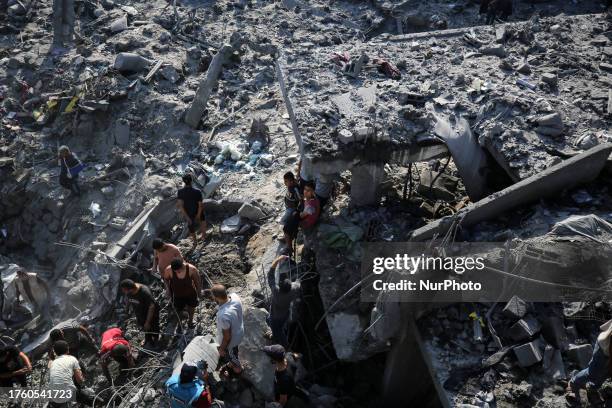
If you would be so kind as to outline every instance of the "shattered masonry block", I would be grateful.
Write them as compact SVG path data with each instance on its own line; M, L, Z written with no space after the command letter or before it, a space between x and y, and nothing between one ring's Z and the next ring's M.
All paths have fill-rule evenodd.
M538 363L542 360L543 357L541 352L537 341L533 341L513 348L513 350L517 358L518 362L521 367L528 367Z
M490 55L497 56L502 58L506 56L506 52L504 46L500 44L499 44L488 47L480 48L480 52L485 55Z
M508 302L503 310L503 314L509 317L517 319L524 317L527 311L527 303L516 295L515 294Z
M238 215L253 221L257 221L262 219L265 217L265 213L259 208L253 205L248 203L244 203L238 211Z
M557 75L550 73L543 73L541 77L542 82L554 87L558 85L558 79Z
M539 322L533 317L529 316L529 317L522 319L517 322L508 330L508 334L511 339L515 341L521 341L526 340L532 337L540 331L541 326Z
M578 345L571 344L567 350L567 354L570 360L577 364L580 369L583 369L587 367L593 353L593 348L590 344Z

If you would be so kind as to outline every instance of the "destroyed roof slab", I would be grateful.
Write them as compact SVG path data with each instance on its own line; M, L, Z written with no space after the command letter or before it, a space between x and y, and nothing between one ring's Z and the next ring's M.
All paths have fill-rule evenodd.
M602 14L569 17L564 16L519 23L393 36L369 43L353 42L331 47L319 47L307 43L299 52L283 54L281 68L296 121L296 129L303 141L304 152L314 163L338 160L384 161L404 163L430 157L414 155L423 147L434 143L432 110L465 117L486 149L515 182L528 177L607 138L610 122L612 72L603 61L612 55L612 43L605 33L609 24ZM347 52L352 58L365 54L370 58L357 78L347 75L330 57ZM372 61L378 57L398 67L401 73L400 80L389 79ZM396 159L403 155L409 159Z

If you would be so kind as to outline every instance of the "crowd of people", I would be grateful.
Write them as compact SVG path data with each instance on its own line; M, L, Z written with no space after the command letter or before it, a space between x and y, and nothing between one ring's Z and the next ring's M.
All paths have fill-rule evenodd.
M158 349L161 337L160 316L161 307L147 283L154 281L162 281L166 297L176 318L188 328L193 328L197 307L206 296L218 304L216 320L220 375L225 378L237 377L243 371L238 349L244 336L243 309L242 301L237 293L230 293L223 284L205 285L197 267L187 261L178 247L159 238L155 238L152 243L153 256L152 267L139 280L124 279L118 284L129 311L144 335L143 348ZM328 185L310 180L299 164L297 177L290 171L283 176L287 191L285 195L285 213L282 218L285 247L269 268L269 282L271 290L269 323L271 327L275 344L263 350L270 358L275 370L275 401L284 406L299 394L286 358L288 346L288 323L294 318L292 310L299 299L301 287L298 279L287 272L294 266L294 244L299 231L303 231L305 251L310 247L321 210L329 198L331 191ZM87 327L74 321L55 328L49 332L48 365L48 385L52 388L74 388L76 401L85 405L91 405L94 399L85 386L87 371L81 359L84 352L96 353L102 372L110 384L114 383L109 366L114 360L123 376L136 366L134 346L120 327L109 327L101 333L101 342L97 342ZM179 374L171 376L165 384L172 407L211 407L214 399L208 381L207 370L195 362L184 362ZM202 192L193 186L193 175L185 174L182 178L184 185L177 193L177 208L184 219L194 245L198 244L198 231L203 242L207 227ZM30 305L32 314L39 314L50 321L50 291L46 282L35 274L18 269L14 283L17 295ZM0 386L29 385L27 376L32 370L32 365L27 355L14 345L0 348ZM59 148L60 184L76 196L81 194L77 176L85 166L67 146ZM51 407L64 406L65 401L51 401Z

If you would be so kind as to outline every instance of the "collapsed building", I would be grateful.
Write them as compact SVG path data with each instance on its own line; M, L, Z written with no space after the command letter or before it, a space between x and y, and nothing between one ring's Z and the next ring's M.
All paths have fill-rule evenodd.
M156 235L181 244L185 235L173 200L180 173L192 170L207 199L204 205L213 225L210 241L189 256L212 280L226 283L250 302L244 321L248 335L240 355L251 364L244 383L220 385L219 394L232 406L262 406L272 392L273 375L260 348L269 342L265 308L268 297L264 275L279 251L277 220L281 207L282 174L301 160L302 170L318 182L335 187L334 199L320 221L314 266L301 263L305 305L293 348L303 353L303 377L319 406L401 406L412 399L426 406L559 406L564 395L559 383L587 363L595 323L611 317L607 304L527 304L518 298L504 305L474 304L443 305L360 301L361 259L366 242L422 242L451 235L457 240L499 242L518 237L525 240L546 235L572 215L598 216L605 232L609 225L610 120L612 113L610 19L596 2L546 2L542 5L519 6L515 22L484 26L476 21L477 7L471 2L362 2L220 2L210 7L157 2L158 10L141 3L103 1L80 9L80 37L75 48L58 57L49 54L49 32L43 29L51 4L17 2L1 23L6 36L0 55L2 119L0 224L3 284L10 287L16 263L53 283L55 321L86 318L97 333L113 324L125 324L136 338L140 335L121 304L116 285L124 277L139 277L150 264L150 242ZM196 330L141 365L165 368L140 377L138 386L120 392L124 402L163 405L162 381L179 363L181 352L216 360L208 335L214 332L214 308L207 303L198 310L202 318ZM3 314L4 332L37 360L34 376L42 377L48 330L40 320L16 321ZM83 174L84 197L69 197L57 184L56 151L59 144L67 144L89 165ZM487 317L483 338L474 341L472 313ZM8 291L2 300L13 302Z

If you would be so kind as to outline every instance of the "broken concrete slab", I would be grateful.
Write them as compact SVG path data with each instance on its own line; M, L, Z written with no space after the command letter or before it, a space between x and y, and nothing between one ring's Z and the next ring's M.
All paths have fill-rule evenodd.
M115 300L121 273L120 269L116 265L109 264L108 260L122 260L129 251L131 255L145 248L149 248L154 238L162 231L167 230L179 221L174 198L160 201L154 200L132 221L131 227L124 236L120 239L103 254L96 255L87 268L87 273L97 290L97 298L92 309L89 313L90 317L95 318L105 313Z
M580 345L570 344L567 352L568 358L572 360L581 370L587 367L593 353L593 348L590 344L586 344Z
M556 194L565 189L570 189L580 184L591 181L597 177L603 168L612 149L612 143L605 143L597 146L547 169L539 174L532 176L466 207L453 216L445 217L413 231L411 239L415 241L425 240L445 233L454 226L467 227L497 216L513 208Z
M263 348L268 344L268 337L270 330L266 322L269 314L265 309L255 308L247 308L244 313L244 337L239 347L239 355L240 359L243 364L243 371L242 376L248 381L262 394L267 398L273 397L274 383L274 369L265 369L266 366L272 368L268 355L263 352Z
M543 73L541 77L542 82L543 82L553 87L556 87L558 83L558 78L556 74L550 73Z
M215 338L211 335L206 335L204 336L198 336L194 337L183 351L181 356L177 356L173 364L173 374L179 374L184 361L185 362L198 362L202 360L206 362L210 370L216 370L219 359L219 354L217 348L219 345L215 342Z
M338 359L343 360L350 360L355 359L355 353L358 348L358 344L363 334L363 329L359 315L347 313L332 313L327 315L326 319L328 327Z
M113 67L117 70L121 72L139 72L144 70L150 65L151 61L137 54L131 53L123 52L118 54L115 59Z
M513 350L517 358L518 362L521 367L529 367L542 361L543 357L541 352L537 341L533 341L513 348Z
M258 221L262 220L266 215L260 208L248 203L244 203L238 210L238 215L247 219L254 221Z
M213 58L209 66L205 78L200 82L193 101L186 113L185 118L185 122L194 129L197 128L205 111L208 100L213 90L217 84L219 76L224 64L226 64L234 50L232 46L225 43Z

